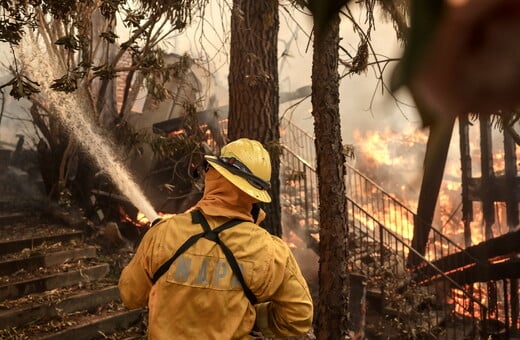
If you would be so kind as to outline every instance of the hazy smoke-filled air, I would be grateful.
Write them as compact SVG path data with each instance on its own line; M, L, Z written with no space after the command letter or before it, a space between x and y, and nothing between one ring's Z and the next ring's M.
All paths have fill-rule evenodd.
M55 114L70 131L77 141L91 156L97 163L101 169L107 173L118 188L150 221L154 220L158 215L122 163L118 161L109 142L95 131L93 123L89 121L90 114L86 95L79 89L73 93L68 94L50 89L50 82L61 77L65 73L60 69L60 63L51 52L41 49L35 41L25 38L19 53L19 57L24 63L31 79L39 83L41 92L37 94L38 98Z

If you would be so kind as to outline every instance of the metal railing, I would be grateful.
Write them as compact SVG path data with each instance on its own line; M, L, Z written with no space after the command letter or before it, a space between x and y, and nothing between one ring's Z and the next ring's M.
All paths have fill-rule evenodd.
M281 180L281 187L282 221L284 225L290 228L292 232L296 233L309 247L314 248L317 252L317 242L315 238L312 234L317 234L319 230L318 188L316 172L315 168L313 167L290 149L284 146L281 158L280 174Z
M282 143L290 149L293 153L297 155L308 164L314 166L316 157L314 139L314 137L305 131L300 128L291 121L287 119L282 119L280 123L280 138Z
M414 250L394 231L389 229L372 216L362 207L347 197L349 237L349 267L352 272L359 273L369 279L369 289L376 288L382 296L380 311L387 316L384 320L391 320L385 325L377 325L386 329L391 329L395 332L402 331L419 332L423 335L450 334L446 339L462 338L482 331L487 313L486 307L477 299ZM284 225L306 242L308 246L317 250L319 227L317 180L316 169L285 145L281 160L282 191L281 196ZM419 271L410 271L405 264L406 255L413 251L422 261L424 267L417 269L427 268L429 273L435 272L435 279L428 283L414 281L414 276L421 276Z
M450 299L457 301L457 311L454 315L466 320L463 326L471 323L471 331L476 332L476 323L471 319L477 319L487 308L479 302L485 300L485 290L480 283L465 287L448 281L454 281L428 260L437 260L451 254L462 253L461 262L480 264L477 260L455 243L433 228L427 248L426 258L417 253L410 245L413 234L413 225L416 215L403 204L353 167L347 164L347 197L351 203L363 209L378 226L390 231L394 240L394 248L402 244L400 251L386 245L385 247L394 252L393 258L403 263L409 254L415 255L420 265L414 270L415 276L424 279L420 283L424 285L430 281L436 287L457 287L450 289ZM282 200L285 223L311 247L317 250L319 245L317 239L319 223L317 181L315 171L314 138L293 124L288 122L284 123L286 131L281 135L284 146L284 152L282 157L281 172L283 187ZM393 268L390 272L403 274L407 269L403 268ZM391 263L380 262L378 267L390 269ZM465 332L469 331L459 325L457 329ZM465 276L466 272L461 272L458 276ZM296 148L298 152L293 151L292 147ZM485 327L479 324L480 328Z
M381 224L360 206L347 198L347 207L349 235L349 270L362 274L367 278L369 291L375 289L382 295L380 308L388 317L385 324L376 326L385 329L388 333L400 331L406 334L416 334L411 338L476 339L487 334L487 307L460 285L408 245L398 234ZM406 255L413 251L428 270L436 273L436 279L425 284L414 279L422 269L409 271L404 260Z
M388 193L382 188L351 165L346 163L347 173L346 180L347 196L366 210L378 221L398 234L410 247L414 229L414 224L418 219L417 215L392 195ZM432 262L453 254L460 253L466 263L474 263L478 265L485 266L480 260L468 253L461 247L432 226L430 224L430 233L424 257Z
M418 253L410 245L415 214L403 204L353 167L347 164L347 197L349 208L349 227L358 235L348 239L350 243L361 242L361 247L348 246L353 255L348 265L361 271L376 284L383 294L384 307L389 315L393 313L397 315L393 320L403 320L403 312L411 313L412 304L408 300L404 306L402 301L424 297L420 303L422 310L421 314L408 320L415 320L410 327L411 332L443 333L438 339L456 339L469 336L475 339L486 333L487 318L488 314L487 308L483 303L483 290L480 285L461 286L430 262L461 252L465 262L479 264L478 260L468 254L459 246L437 230L432 227L425 257ZM281 159L281 177L282 185L281 196L283 225L287 226L311 247L318 251L319 218L318 203L318 185L315 166L315 151L314 138L288 120L281 120L281 142L283 146L283 153ZM405 259L411 253L420 260L420 265L411 270L405 266ZM367 251L369 243L374 250L369 254ZM414 277L423 277L422 281L414 281ZM356 268L360 263L364 264L362 268ZM407 324L399 324L401 330Z
M347 162L346 181L347 197L361 206L373 216L380 223L394 231L410 246L413 235L414 221L418 220L417 215L401 202ZM284 128L281 138L282 142L289 150L309 164L313 165L315 161L315 152L314 137L301 129L290 121L284 119L281 124ZM439 231L430 225L430 233L425 254L426 258L432 262L456 253L461 253L465 263L474 263L485 268L486 264L481 262Z

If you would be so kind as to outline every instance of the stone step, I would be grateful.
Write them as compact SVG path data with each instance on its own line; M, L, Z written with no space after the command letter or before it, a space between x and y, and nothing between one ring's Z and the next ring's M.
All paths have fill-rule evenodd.
M146 309L128 311L120 301L117 279L120 263L127 254L112 253L112 248L107 253L106 244L93 245L100 240L92 235L86 221L70 209L15 209L6 204L7 209L1 209L2 203L0 203L0 339L71 339L76 340L87 339L91 340L112 339L146 339Z
M87 246L82 248L76 248L49 253L45 253L42 255L35 255L24 258L16 258L0 262L0 275L8 275L21 270L32 271L41 267L49 267L72 261L76 261L81 259L92 258L96 257L97 253L96 247L92 246ZM20 257L24 255L21 253Z
M81 340L104 339L109 335L118 331L128 329L133 325L141 321L145 313L146 312L142 309L128 311L128 310L119 311L99 318L88 318L83 323L70 327L58 332L39 337L40 340L59 340L68 339Z
M147 313L146 309L143 313L139 322L135 323L128 328L121 330L119 330L109 335L108 339L127 340L148 340L147 334L147 330L146 326L147 322ZM105 338L102 339L105 340Z
M8 299L16 299L28 294L35 293L40 293L49 290L75 285L81 283L85 283L92 282L107 275L110 269L108 263L103 263L85 268L52 274L11 283L8 283L0 285L0 301Z
M125 335L121 336L117 333L113 334L115 337L115 339L128 340L147 340L147 334L146 332L142 332L139 334L133 335L129 335L123 334ZM515 338L516 340L520 340L520 339Z
M47 298L44 302L35 304L34 303L26 303L4 311L0 311L0 329L19 327L25 324L35 323L39 320L51 319L66 314L72 313L81 310L89 310L93 309L97 306L120 300L118 286L112 285L107 287L96 288L86 291L81 291L67 297L61 297L60 291L55 294L56 298ZM38 300L35 296L31 301Z
M66 242L75 239L82 239L84 233L81 231L71 231L53 235L19 239L4 241L0 241L0 256L17 252L27 248L31 249L44 243Z
M0 339L36 339L67 340L71 339L76 340L89 340L137 338L145 339L144 335L146 334L144 325L147 311L144 309L128 310L119 303L108 303L91 310L79 311L75 313L61 314L52 318L46 318L43 320L36 320L18 327L12 327L4 329L0 329Z
M0 216L0 227L6 226L10 225L14 223L20 222L27 218L27 213L21 212L10 212L8 213L1 213Z
M4 216L11 215L18 216L22 215L26 217L29 216L40 216L42 211L43 201L39 199L34 199L26 200L20 199L14 200L9 197L5 197L0 195L0 216ZM4 224L0 223L0 227ZM14 220L21 220L18 218ZM0 221L2 220L0 217Z

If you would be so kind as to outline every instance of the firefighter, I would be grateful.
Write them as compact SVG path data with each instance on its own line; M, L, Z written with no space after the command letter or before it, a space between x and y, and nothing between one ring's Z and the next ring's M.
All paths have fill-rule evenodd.
M270 234L257 224L265 218L265 214L258 206L258 202L271 202L269 194L271 167L269 154L258 141L242 138L225 145L222 149L220 156L205 155L208 164L203 198L189 211L160 221L145 234L133 258L123 271L119 280L119 289L122 300L128 308L141 308L148 305L148 339L249 339L251 331L259 331L266 337L287 337L305 334L312 327L313 305L307 284L289 247L279 238Z

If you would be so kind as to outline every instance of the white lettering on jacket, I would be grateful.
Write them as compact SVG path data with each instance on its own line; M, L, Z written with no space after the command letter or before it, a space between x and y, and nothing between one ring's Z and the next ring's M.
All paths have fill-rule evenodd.
M167 274L167 282L196 287L207 288L221 290L241 290L242 288L240 283L233 271L226 258L216 258L207 256L186 254L181 255L171 266ZM238 263L243 276L246 282L250 281L253 268L253 262L242 261Z

